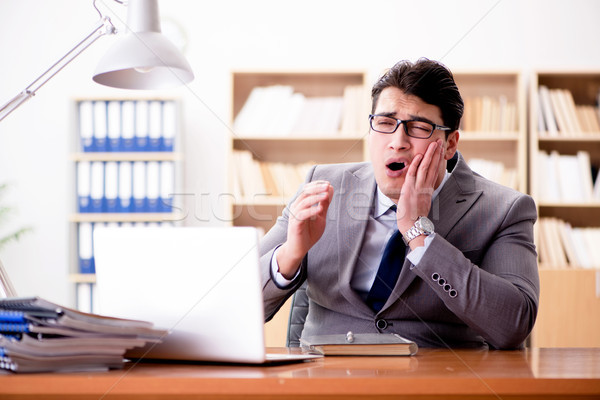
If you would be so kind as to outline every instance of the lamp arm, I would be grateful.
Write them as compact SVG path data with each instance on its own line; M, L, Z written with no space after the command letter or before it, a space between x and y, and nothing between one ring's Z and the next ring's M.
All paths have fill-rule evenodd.
M89 34L49 68L24 89L0 108L0 122L13 111L26 101L35 95L37 91L66 66L93 43L102 36L116 33L116 29L109 17L104 16Z

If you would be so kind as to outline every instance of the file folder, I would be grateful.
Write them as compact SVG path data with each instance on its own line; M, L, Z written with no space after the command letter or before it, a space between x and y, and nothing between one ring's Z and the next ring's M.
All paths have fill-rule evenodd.
M132 162L127 161L119 162L119 171L118 196L118 201L117 212L126 213L131 212L133 206L132 202L133 198L132 190L133 190L132 176L133 172L132 170L133 166Z
M108 139L107 146L107 151L116 152L120 151L121 133L121 125L122 121L121 114L121 101L109 101L107 105L108 123L108 131L107 135Z
M162 130L162 102L158 101L149 101L149 132L148 151L156 152L161 151L163 146L162 141L163 137Z
M88 313L92 313L93 311L92 287L93 285L92 283L88 283L78 282L76 290L76 306L79 311Z
M133 207L132 212L145 212L147 208L146 187L146 163L142 161L134 161L133 164Z
M134 151L142 152L147 151L148 147L149 111L149 106L148 101L137 101L135 106L136 111L135 116L136 114L135 135L135 146Z
M91 198L90 194L91 186L91 167L90 162L86 161L81 161L77 163L77 182L78 204L78 208L80 213L86 213L90 212L91 208Z
M103 152L107 151L107 106L105 101L94 101L94 126L93 147L94 151L99 152Z
M104 163L100 161L92 161L91 164L91 182L90 193L91 201L90 212L95 213L99 213L103 212L104 198Z
M114 161L105 162L104 192L104 204L103 211L109 213L116 213L118 209L118 177L119 173L118 168L118 163Z
M174 162L170 161L164 161L160 163L160 193L159 212L172 212L173 204L173 200L175 188L175 183Z
M146 188L147 206L146 211L149 212L154 213L159 211L159 199L160 183L159 162L155 161L150 161L146 163Z
M83 274L88 274L95 273L95 264L93 254L93 227L92 223L87 222L83 222L78 224L78 239L79 261L79 272Z
M174 150L174 144L176 135L177 127L176 103L173 101L167 101L163 103L163 124L162 122L163 131L162 150L165 151L170 152Z
M80 101L79 104L79 134L80 138L81 148L84 152L89 152L93 151L93 129L94 125L93 120L93 103L90 101Z
M135 113L135 102L131 101L124 101L121 106L121 111L122 127L120 145L119 149L123 152L130 152L134 151L135 147L135 124L136 120Z

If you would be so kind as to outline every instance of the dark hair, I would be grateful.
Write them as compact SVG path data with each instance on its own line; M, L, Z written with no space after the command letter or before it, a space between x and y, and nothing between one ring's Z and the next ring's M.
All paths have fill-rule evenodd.
M464 109L464 104L452 74L450 70L442 64L422 57L415 63L405 60L399 62L387 71L375 84L372 89L372 113L374 113L380 93L387 87L395 87L407 94L416 96L425 102L440 108L444 125L454 130L458 129Z

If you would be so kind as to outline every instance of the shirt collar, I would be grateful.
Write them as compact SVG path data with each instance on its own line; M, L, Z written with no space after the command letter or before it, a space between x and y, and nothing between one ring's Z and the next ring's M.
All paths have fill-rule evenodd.
M374 212L373 217L376 219L384 214L395 204L390 198L383 194L380 189L378 185L377 186ZM432 197L432 202L433 202L450 176L452 174L446 170L444 177L441 183L434 191Z

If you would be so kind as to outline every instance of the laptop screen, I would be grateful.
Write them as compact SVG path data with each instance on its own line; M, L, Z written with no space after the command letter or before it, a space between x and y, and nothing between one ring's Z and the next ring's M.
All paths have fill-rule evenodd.
M265 356L264 339L264 315L258 261L257 230L247 227L147 227L101 227L94 232L94 252L96 265L98 312L110 316L139 319L153 322L155 326L173 331L163 343L152 348L149 353L128 355L137 357L194 360L244 362L262 362Z

